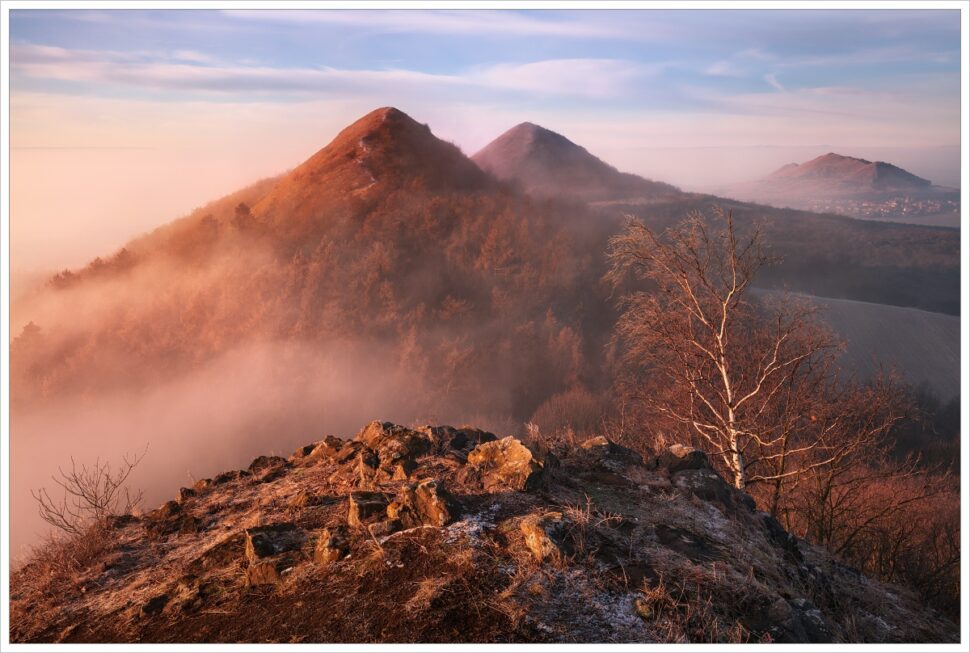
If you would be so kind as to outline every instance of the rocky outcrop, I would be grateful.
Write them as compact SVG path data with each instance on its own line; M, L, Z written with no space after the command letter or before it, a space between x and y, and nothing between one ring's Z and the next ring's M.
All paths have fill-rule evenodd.
M701 451L675 446L643 461L639 454L600 436L545 458L515 437L499 438L482 430L436 426L410 428L372 421L351 441L332 437L301 447L290 458L258 457L248 469L206 478L143 517L112 517L104 555L65 578L31 562L11 580L14 641L304 641L308 642L441 641L605 642L704 641L844 642L849 641L953 641L958 631L902 589L874 582L792 535L721 478Z

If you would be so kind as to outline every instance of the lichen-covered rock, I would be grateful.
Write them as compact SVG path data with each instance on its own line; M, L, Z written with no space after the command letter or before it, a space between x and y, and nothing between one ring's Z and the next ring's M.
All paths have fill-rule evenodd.
M361 527L366 523L386 514L386 510L389 502L387 498L383 493L377 492L355 491L348 494L348 525L357 528Z
M468 455L467 460L468 464L478 469L482 475L483 484L487 490L493 491L504 489L521 491L535 489L541 486L544 480L543 465L536 458L532 451L516 438L510 436L500 440L485 442L476 446Z
M346 556L349 551L349 544L346 529L342 527L335 527L331 528L326 528L320 531L314 551L314 561L320 564L325 565L330 564L339 560Z
M445 489L442 483L435 479L426 479L416 483L403 487L393 502L388 505L386 514L389 518L399 520L405 528L411 528L422 525L442 527L446 525L452 521L457 513L457 505L454 499Z

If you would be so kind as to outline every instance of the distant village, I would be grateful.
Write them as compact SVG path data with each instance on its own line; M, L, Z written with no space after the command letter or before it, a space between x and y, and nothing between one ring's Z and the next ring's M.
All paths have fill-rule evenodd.
M832 199L812 200L807 208L815 212L876 218L882 217L905 216L927 216L955 212L959 212L959 201L953 200L916 198L905 196L882 200Z

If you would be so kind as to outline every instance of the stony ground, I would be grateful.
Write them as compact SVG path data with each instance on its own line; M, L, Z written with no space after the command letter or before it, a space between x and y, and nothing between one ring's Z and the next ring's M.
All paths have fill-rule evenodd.
M19 642L805 642L907 642L956 641L958 628L928 610L905 590L878 583L787 534L773 518L756 511L751 499L723 482L700 451L675 447L649 460L599 437L560 457L479 430L444 427L407 428L374 421L349 442L331 437L302 448L289 458L259 457L248 468L203 480L144 516L117 516L79 540L51 543L11 577L11 640Z

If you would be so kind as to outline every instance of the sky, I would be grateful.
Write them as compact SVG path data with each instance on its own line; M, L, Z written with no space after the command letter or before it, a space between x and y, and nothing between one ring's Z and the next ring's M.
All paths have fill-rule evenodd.
M397 106L470 155L511 126L527 120L558 131L618 168L693 190L714 191L727 184L761 177L787 162L807 160L830 151L892 162L944 186L959 184L960 74L959 12L954 10L718 10L565 11L89 10L64 11L15 9L10 13L11 235L13 269L25 275L76 265L119 248L127 240L251 182L292 168L329 142L341 128L377 106Z

